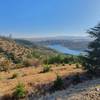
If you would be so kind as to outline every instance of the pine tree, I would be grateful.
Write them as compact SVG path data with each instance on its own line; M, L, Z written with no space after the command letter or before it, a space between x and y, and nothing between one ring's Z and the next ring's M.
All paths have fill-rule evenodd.
M100 70L100 24L98 24L98 25L93 28L92 28L86 32L91 36L89 37L93 38L93 41L90 42L88 46L88 50L85 52L87 52L85 56L83 58L83 65L85 68L86 69L90 72L95 73L96 75L96 71L99 70Z

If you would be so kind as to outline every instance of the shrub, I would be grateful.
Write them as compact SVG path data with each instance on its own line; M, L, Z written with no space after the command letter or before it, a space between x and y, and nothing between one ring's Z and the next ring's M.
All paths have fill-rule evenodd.
M3 66L3 71L8 72L9 72L10 68L6 66Z
M70 62L69 64L71 67L72 63L72 62Z
M38 52L33 51L32 53L32 57L38 58L42 55Z
M51 67L50 65L46 64L47 65L44 65L43 70L44 74L46 72L49 72Z
M62 66L65 66L65 63L63 63Z
M78 72L74 77L73 80L73 84L76 84L81 82L80 75Z
M16 78L17 76L18 78L18 73L14 73L11 78L12 79Z
M80 67L78 63L76 64L76 68L79 68Z
M58 74L55 81L54 80L53 90L58 90L62 89L63 84L63 80L62 79Z
M45 60L44 63L47 63L48 61L48 64L61 63L63 63L63 57L60 55L55 55L57 56L52 56Z
M24 84L20 83L16 86L16 89L14 93L14 97L17 98L21 98L25 97L25 95L26 93Z
M11 62L9 60L5 60L1 62L0 63L0 67L1 65L0 70L0 71L4 71L7 72L8 71L9 72L11 66Z
M54 55L56 56L51 56L47 58L49 59L45 59L44 62L45 63L49 62L48 63L48 64L52 64L59 63L57 64L66 63L64 64L73 63L78 63L79 59L78 61L78 56L66 55Z
M23 66L27 67L32 66L32 65L30 61L31 60L26 59L28 60L24 60L23 62Z

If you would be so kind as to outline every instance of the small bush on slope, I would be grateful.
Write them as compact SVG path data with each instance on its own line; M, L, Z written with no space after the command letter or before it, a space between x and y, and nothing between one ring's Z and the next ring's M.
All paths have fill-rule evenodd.
M18 77L18 73L14 73L11 78L12 79L17 78Z
M53 91L62 89L63 85L63 81L61 77L58 75L57 76L55 82L54 80Z
M73 84L75 85L81 82L80 75L78 72L73 78Z
M16 86L16 88L14 94L14 98L21 98L25 97L26 92L25 89L24 84L20 83Z
M78 63L76 64L76 68L79 68L80 67Z
M50 65L46 64L47 65L44 65L43 70L44 74L46 72L49 72L51 67Z

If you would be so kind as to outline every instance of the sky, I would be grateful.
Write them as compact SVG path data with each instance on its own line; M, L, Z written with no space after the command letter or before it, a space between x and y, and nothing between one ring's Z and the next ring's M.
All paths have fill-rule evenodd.
M4 35L6 36L10 34L12 34L13 37L37 37L56 36L83 36L87 35L86 31L90 28L95 26L100 20L100 0L0 0L0 35Z

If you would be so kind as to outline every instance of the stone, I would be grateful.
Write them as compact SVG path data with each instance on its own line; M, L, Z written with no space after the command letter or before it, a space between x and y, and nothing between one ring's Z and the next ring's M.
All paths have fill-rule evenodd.
M99 92L100 90L100 88L95 88L95 90Z

